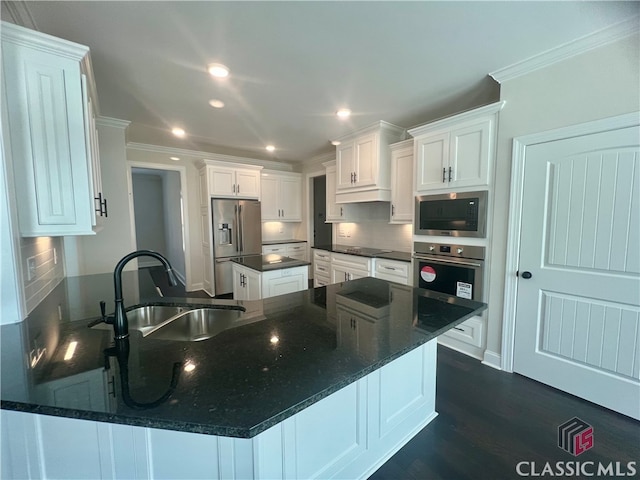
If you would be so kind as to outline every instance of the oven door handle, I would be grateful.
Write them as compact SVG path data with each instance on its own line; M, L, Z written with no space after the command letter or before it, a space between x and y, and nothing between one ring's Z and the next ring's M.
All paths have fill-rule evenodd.
M428 261L433 263L452 264L456 265L465 266L478 267L476 268L483 267L481 263L466 261L455 260L442 258L437 258L426 256L414 255L413 258L417 260L423 260Z

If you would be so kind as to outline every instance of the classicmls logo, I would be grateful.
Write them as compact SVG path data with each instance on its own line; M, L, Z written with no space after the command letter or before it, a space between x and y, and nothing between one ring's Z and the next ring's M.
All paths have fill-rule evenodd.
M633 477L637 474L636 461L624 462L618 461L600 462L575 460L538 463L525 460L517 463L515 469L517 474L522 477L591 477ZM592 426L575 417L558 427L558 446L575 457L594 447L594 432Z
M558 446L564 450L570 453L574 456L577 456L592 448L594 445L593 427L577 417L575 417L558 427Z

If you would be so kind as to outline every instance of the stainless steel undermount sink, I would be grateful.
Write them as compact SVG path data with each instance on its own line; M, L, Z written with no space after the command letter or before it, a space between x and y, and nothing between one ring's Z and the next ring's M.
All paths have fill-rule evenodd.
M238 325L238 321L241 319L243 312L239 310L199 308L184 313L175 317L169 322L149 333L149 338L185 341L201 341L212 337L228 329Z
M231 327L240 320L244 312L244 307L219 308L213 307L193 308L185 306L148 305L135 308L126 312L129 330L139 330L144 338L152 334L154 339L164 339L188 341L200 341L211 337ZM112 325L101 323L91 328L110 329Z

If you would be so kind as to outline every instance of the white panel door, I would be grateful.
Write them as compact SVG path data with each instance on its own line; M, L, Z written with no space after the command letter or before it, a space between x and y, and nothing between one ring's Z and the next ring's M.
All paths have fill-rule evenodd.
M339 146L338 145L336 153L337 156L336 161L337 168L336 181L336 189L339 190L347 188L352 188L354 185L354 180L353 176L356 170L356 154L353 141Z
M259 170L239 169L236 172L236 194L243 198L259 199L260 197L261 176Z
M355 142L356 160L356 166L354 178L354 184L358 187L377 185L378 169L378 163L379 155L377 151L377 137L375 133L370 134L359 137Z
M524 166L524 180L514 359L514 371L632 417L640 418L640 175L639 132L637 128L622 129L534 145L527 148Z
M492 123L490 119L483 119L482 121L452 131L450 137L450 158L449 167L451 174L451 179L447 170L447 177L451 188L456 187L479 186L488 184L489 171L490 141L492 134Z

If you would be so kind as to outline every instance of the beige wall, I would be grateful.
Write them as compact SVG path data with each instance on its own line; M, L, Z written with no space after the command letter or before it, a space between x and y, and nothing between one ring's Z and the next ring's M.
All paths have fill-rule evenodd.
M625 39L582 54L506 82L501 87L501 99L507 101L499 119L495 189L495 206L492 231L492 257L489 274L489 303L487 349L492 352L501 353L506 251L513 138L640 110L640 67L639 36L635 35Z
M99 146L103 193L108 201L108 217L104 218L104 226L95 236L65 237L66 276L74 276L113 272L117 261L135 248L131 234L131 219L127 189L126 153L125 148L125 130L127 123L111 119L99 119L98 124ZM131 269L136 266L129 264L126 269Z

